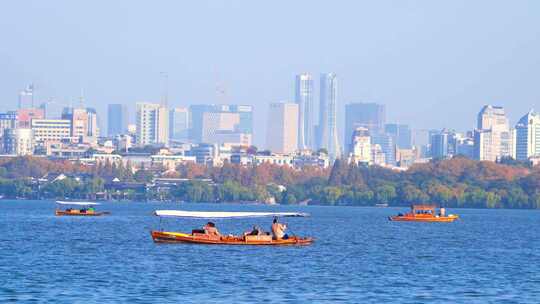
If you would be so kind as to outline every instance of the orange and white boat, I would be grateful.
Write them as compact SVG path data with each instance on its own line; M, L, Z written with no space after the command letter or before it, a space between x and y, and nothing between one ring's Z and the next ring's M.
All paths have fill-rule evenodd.
M314 240L310 237L304 237L292 236L282 239L274 239L270 234L258 235L245 235L241 236L227 235L209 235L203 230L194 229L191 233L151 230L151 237L155 243L187 243L196 244L219 245L276 245L280 246L293 245L310 245ZM204 219L216 219L237 218L278 216L285 217L302 217L308 215L304 213L279 213L257 212L206 212L173 210L156 210L154 215L162 217L197 218Z
M412 205L410 213L403 214L399 214L395 216L390 216L389 219L391 221L419 222L452 222L459 218L459 216L452 214L446 215L446 211L445 208L439 208L435 205Z
M99 212L94 209L94 205L95 206L99 205L99 203L87 202L74 202L60 201L56 201L57 206L55 212L55 216L101 216L111 214L108 212ZM66 209L62 209L58 206L63 206L61 205L68 206Z

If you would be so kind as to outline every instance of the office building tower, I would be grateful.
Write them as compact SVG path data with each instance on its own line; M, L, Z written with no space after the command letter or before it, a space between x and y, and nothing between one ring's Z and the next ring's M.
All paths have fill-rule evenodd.
M385 124L385 133L394 136L396 144L399 149L412 149L412 134L411 130L408 125L402 124L397 124L394 123L390 124Z
M141 102L136 104L136 129L137 131L136 138L138 146L155 145L162 145L167 146L169 138L169 118L168 109L159 104Z
M372 145L379 145L381 148L385 156L385 163L388 165L396 166L396 148L393 136L382 133L374 134L370 132L371 136L371 141Z
M249 139L250 146L253 132L253 119L252 106L244 105L192 105L190 108L189 122L190 120L190 138L193 143L203 143L218 144L224 141L234 139L239 140L238 145L246 145L246 139Z
M19 92L18 101L18 109L29 108L34 108L34 88L33 84L30 84L24 89Z
M350 161L359 164L370 164L372 161L372 152L371 137L367 128L361 127L357 127L353 133L351 141L350 156Z
M8 154L21 156L28 155L32 155L34 151L34 142L33 133L31 129L27 128L19 128L17 129L8 129L4 130L3 143L4 149L4 153Z
M314 128L313 119L314 115L313 104L313 80L311 75L307 73L303 73L296 76L295 91L295 101L299 106L298 136L298 149L304 149L313 148L314 144L314 135L313 137Z
M435 159L445 159L450 156L449 151L449 133L445 130L431 134L430 144L431 150L431 157Z
M321 74L320 85L320 99L318 135L319 142L318 144L318 148L323 148L327 150L331 160L341 156L341 149L339 144L337 126L337 81L336 74L332 73L328 73L326 74Z
M189 112L188 108L182 107L178 107L170 110L169 115L169 135L170 139L183 142L187 142L189 138Z
M502 157L514 156L514 148L512 130L510 130L509 122L502 107L487 105L482 108L478 115L478 121L477 128L475 131L475 158L478 160L496 161Z
M13 129L17 128L17 126L18 116L16 111L9 111L5 113L0 113L0 137L3 137L4 131L4 130L9 129Z
M77 140L77 142L87 144L97 144L97 140L99 136L98 118L96 110L92 108L81 108L83 107L75 108L71 107L67 107L63 109L62 118L64 120L69 120L71 124L71 137Z
M31 121L31 127L35 141L35 142L43 144L51 143L55 143L67 140L71 141L71 121L64 119L35 119Z
M346 104L345 116L345 131L344 138L346 139L351 138L353 131L358 127L362 127L367 128L372 135L382 133L384 133L384 127L386 120L386 113L384 105L373 103L352 103L347 105Z
M516 133L516 159L522 161L526 161L532 157L536 157L540 156L540 114L536 113L531 110L531 111L522 117L518 122L515 128L516 130L515 135Z
M299 107L296 103L277 102L275 103L271 103L268 115L268 121L266 145L269 150L273 152L289 154L295 152L298 146L298 129Z
M37 108L22 108L17 110L18 120L18 127L21 128L30 128L32 118L33 119L41 119L45 118L45 114L43 109Z
M108 131L107 136L111 137L122 134L125 134L127 130L128 118L128 111L126 106L121 104L108 104L108 115L107 120L108 124L107 125Z

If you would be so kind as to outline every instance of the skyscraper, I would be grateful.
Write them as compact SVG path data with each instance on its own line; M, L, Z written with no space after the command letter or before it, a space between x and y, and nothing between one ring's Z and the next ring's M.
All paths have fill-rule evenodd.
M372 161L372 152L371 137L367 128L361 127L357 127L353 133L351 142L351 146L350 161L359 164L370 164Z
M230 140L236 140L238 144L245 145L250 145L253 132L253 119L252 106L244 105L192 105L190 108L190 139L195 143L225 143L235 144Z
M93 144L97 143L97 139L99 135L98 119L96 110L92 108L77 108L67 107L63 109L62 118L64 120L69 120L71 123L71 137L78 139L80 143L86 143Z
M397 124L394 123L390 124L385 124L385 133L394 136L396 144L399 149L412 149L412 133L408 125L402 124Z
M516 160L526 161L531 157L536 157L540 156L540 114L536 113L531 110L531 111L522 117L519 121L516 126Z
M384 133L384 128L386 117L385 107L386 106L374 103L353 103L346 105L346 111L344 137L346 140L351 138L353 131L358 127L362 127L367 128L372 136L379 133ZM347 153L350 153L349 147Z
M371 133L371 144L380 146L385 156L385 163L388 165L396 165L396 146L394 141L394 137L390 135L382 133Z
M298 136L298 148L300 149L313 148L314 144L313 131L314 133L313 115L313 80L311 75L307 73L303 73L296 76L295 95L295 100L299 107Z
M319 142L317 147L327 149L331 160L341 156L341 149L339 143L337 131L337 81L336 74L332 73L328 73L324 74L321 74L320 83L320 99L318 135Z
M136 118L137 132L137 143L139 146L152 145L168 145L169 135L169 121L168 109L159 104L141 102L136 104L137 110Z
M189 133L188 135L189 129L189 113L188 108L182 107L177 107L170 110L169 125L169 135L170 139L176 140L184 142L188 141Z
M127 110L127 106L120 104L108 104L108 136L113 136L123 134L127 131L127 126L128 122L127 117L128 117Z
M475 158L478 160L484 160L495 161L501 157L514 156L513 141L513 135L510 129L509 122L502 107L487 105L482 108L478 115L477 128L475 131Z
M298 146L298 118L299 106L295 103L277 102L270 104L268 119L267 137L266 141L268 149L273 152L280 153L292 153L296 151Z

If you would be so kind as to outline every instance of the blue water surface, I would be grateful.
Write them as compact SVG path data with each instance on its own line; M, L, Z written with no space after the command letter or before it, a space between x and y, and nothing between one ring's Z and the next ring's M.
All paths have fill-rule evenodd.
M540 212L521 210L449 210L462 218L455 223L409 223L389 222L386 217L405 209L385 208L270 206L218 204L105 203L97 209L112 211L112 215L103 217L54 217L54 202L40 201L15 201L1 200L0 205L0 302L109 303L421 303L540 303ZM311 218L284 218L294 233L313 236L317 239L313 245L302 247L226 246L171 244L153 244L150 235L150 229L160 228L160 220L151 213L157 209L252 211L295 211L310 212ZM218 228L225 233L241 233L256 224L269 229L271 218L217 221ZM203 225L205 221L166 219L161 224L166 230L187 231Z

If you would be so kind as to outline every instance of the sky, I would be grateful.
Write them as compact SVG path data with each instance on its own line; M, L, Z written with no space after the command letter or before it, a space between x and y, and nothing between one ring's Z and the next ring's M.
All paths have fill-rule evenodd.
M320 72L336 72L339 80L338 119L343 126L345 104L353 102L375 102L387 105L387 121L410 124L415 129L453 128L462 131L474 128L477 113L484 104L504 106L512 124L532 108L540 109L540 1L461 1L384 1L313 1L217 1L36 1L18 0L0 2L0 110L14 109L17 104L17 93L29 83L35 83L37 102L50 99L59 104L76 103L83 88L86 105L95 107L101 116L102 126L106 127L106 104L123 103L133 108L137 101L159 101L162 95L162 72L167 72L169 104L173 106L208 103L251 104L255 107L255 145L264 145L268 120L266 113L270 102L294 100L294 76L302 72L311 72L315 77L316 88L314 101L318 103L318 81Z

